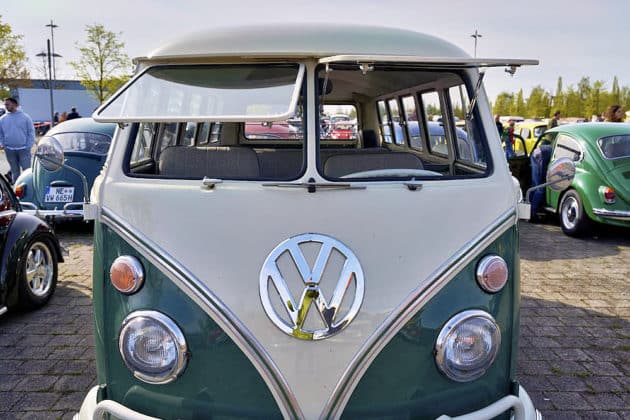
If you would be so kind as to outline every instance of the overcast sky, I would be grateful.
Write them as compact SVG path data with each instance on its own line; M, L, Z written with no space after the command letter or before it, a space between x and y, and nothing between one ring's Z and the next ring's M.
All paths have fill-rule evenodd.
M466 0L305 0L237 0L229 1L195 0L34 0L13 1L3 0L0 9L3 22L11 25L14 33L24 35L23 43L32 66L40 61L35 55L45 48L51 29L44 26L52 20L59 26L55 31L55 51L63 56L57 63L57 78L74 78L74 72L65 62L77 59L76 41L84 42L86 24L102 23L108 30L121 33L128 54L133 57L146 54L164 41L192 31L212 27L267 22L280 25L284 22L325 22L384 25L405 28L438 36L456 44L473 55L474 39L470 36L476 29L482 34L477 49L477 57L518 58L533 58L541 61L540 66L520 69L513 78L501 69L490 70L484 81L491 100L502 90L516 91L522 87L527 95L532 87L539 84L554 92L558 76L562 76L565 86L577 83L582 76L589 76L593 80L603 80L609 89L616 74L621 85L630 85L630 0L577 1L573 0L530 1ZM43 77L33 69L32 77Z

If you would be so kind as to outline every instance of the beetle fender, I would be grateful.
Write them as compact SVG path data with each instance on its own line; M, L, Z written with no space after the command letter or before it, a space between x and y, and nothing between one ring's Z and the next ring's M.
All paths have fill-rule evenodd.
M20 275L20 268L22 265L22 259L25 252L30 241L34 238L46 240L51 244L55 252L55 257L58 262L64 262L59 243L53 230L46 223L34 216L24 213L18 212L12 222L10 227L2 256L0 276L0 285L4 285L4 287L0 287L0 291L4 289L5 297L4 301L7 306L13 306L17 303L18 295L18 289L16 285Z

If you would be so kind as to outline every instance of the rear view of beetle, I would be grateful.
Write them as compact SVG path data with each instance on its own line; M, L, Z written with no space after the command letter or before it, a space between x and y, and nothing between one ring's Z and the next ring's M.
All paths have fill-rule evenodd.
M118 418L430 418L471 414L475 419L514 415L517 419L536 419L537 412L515 376L520 301L517 214L518 189L509 172L483 88L480 67L507 66L512 70L535 61L474 59L446 41L410 31L361 26L291 25L212 31L177 40L137 60L137 75L94 114L96 121L119 123L106 165L93 190L95 213L94 298L98 384L86 396L78 418L109 413Z

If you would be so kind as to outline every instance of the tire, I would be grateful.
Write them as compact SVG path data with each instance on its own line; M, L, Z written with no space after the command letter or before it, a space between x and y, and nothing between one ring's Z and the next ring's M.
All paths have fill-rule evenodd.
M55 248L47 238L32 238L20 261L21 265L20 269L19 292L19 304L22 309L36 309L46 304L50 299L56 288L58 272L57 261L57 257Z
M589 232L591 227L591 222L584 210L581 198L575 190L569 190L562 198L558 212L560 224L563 231L566 235L574 237L579 237L583 236Z

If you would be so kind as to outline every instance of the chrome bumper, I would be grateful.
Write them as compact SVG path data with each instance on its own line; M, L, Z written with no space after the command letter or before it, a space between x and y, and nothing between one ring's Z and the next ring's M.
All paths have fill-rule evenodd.
M83 202L74 202L65 204L62 210L51 210L41 209L31 202L20 202L24 213L31 214L41 219L54 218L60 218L83 219L84 215Z
M538 420L542 419L541 414L535 409L529 396L523 387L519 387L519 396L510 395L503 398L480 410L457 417L451 417L444 415L440 416L437 420L481 420L490 419L502 414L509 410L513 410L513 420ZM98 385L89 391L82 405L79 413L75 414L72 420L102 420L105 414L109 414L118 419L125 420L159 420L159 419L139 413L111 400L104 400L98 403L96 401L97 397Z
M623 221L630 221L630 211L611 210L599 208L598 209L594 208L593 213L597 216L602 218Z

